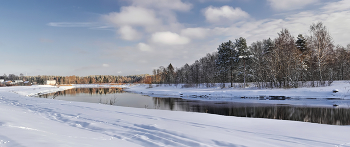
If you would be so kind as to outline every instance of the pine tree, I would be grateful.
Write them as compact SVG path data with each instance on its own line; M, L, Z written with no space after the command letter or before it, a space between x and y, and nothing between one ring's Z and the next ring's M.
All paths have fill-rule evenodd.
M297 38L296 45L297 48L302 52L306 51L307 49L306 39L301 35L303 34L299 34Z
M244 79L244 85L245 87L246 77L246 69L249 64L245 63L249 61L251 57L251 53L248 48L246 43L246 39L241 37L238 39L236 39L236 43L235 44L236 48L238 51L238 58L239 62L238 67L239 75L242 75L243 73Z
M272 51L274 47L274 42L269 38L270 39L263 40L263 46L264 54L270 54Z
M307 43L306 39L301 35L303 34L299 34L297 38L297 41L295 43L296 47L298 50L300 61L301 59L302 68L304 71L302 72L303 76L304 81L305 80L305 76L306 77L308 68L310 68L311 52L312 51L307 48Z
M168 84L173 83L174 83L174 79L173 81L174 77L174 72L175 74L174 69L171 63L170 63L167 68L167 81L170 83Z
M216 62L217 68L219 73L217 74L221 77L223 84L225 81L228 73L230 73L231 77L230 76L231 86L232 88L233 84L233 72L235 68L236 64L239 60L239 52L240 51L236 50L235 45L232 41L228 40L230 41L221 44L218 49L218 59L217 57Z

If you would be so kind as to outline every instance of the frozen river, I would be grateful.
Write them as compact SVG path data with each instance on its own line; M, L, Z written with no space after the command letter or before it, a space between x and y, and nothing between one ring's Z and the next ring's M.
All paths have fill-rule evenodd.
M67 90L49 94L40 95L41 98L53 98L59 100L74 101L105 104L129 107L152 109L157 109L177 111L183 111L207 113L230 116L247 117L276 119L289 120L336 125L350 125L350 108L322 107L303 105L270 104L255 103L233 102L211 101L192 100L179 98L165 98L145 96L143 95L126 92L119 88L75 88ZM305 101L320 101L316 99L308 99ZM334 99L325 99L322 101L331 101ZM292 100L285 100L288 101L298 101L294 99Z

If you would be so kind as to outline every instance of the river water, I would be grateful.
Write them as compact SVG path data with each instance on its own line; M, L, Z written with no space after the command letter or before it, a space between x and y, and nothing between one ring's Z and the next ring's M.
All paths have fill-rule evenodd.
M206 113L216 114L221 115L242 117L263 118L273 119L290 120L307 122L336 125L350 125L350 108L344 108L319 107L299 106L290 105L268 104L246 103L230 102L210 101L188 100L180 98L164 98L145 96L143 95L126 92L119 88L76 88L49 94L40 95L39 98L47 98L60 100L73 101L96 103L111 105L130 107L150 109L157 109L177 111L182 111Z

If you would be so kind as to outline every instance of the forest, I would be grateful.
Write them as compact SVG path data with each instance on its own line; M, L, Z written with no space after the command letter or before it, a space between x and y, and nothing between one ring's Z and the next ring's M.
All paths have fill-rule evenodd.
M201 85L208 87L214 86L216 82L224 86L226 82L231 84L226 86L233 87L233 83L244 83L244 87L249 82L253 82L259 88L294 88L308 86L324 86L331 83L335 80L350 80L350 43L345 47L337 44L336 46L326 26L321 22L311 24L309 30L309 35L299 34L296 38L292 36L289 30L285 28L280 31L277 38L273 39L269 38L254 42L249 47L246 42L246 39L241 37L232 41L230 40L221 44L214 53L210 53L191 64L186 64L178 68L174 68L171 63L165 67L161 66L157 69L153 69L153 75L145 79L145 83L162 84L185 84L190 87L195 87Z
M50 76L46 75L30 76L23 76L25 75L21 74L18 76L13 74L9 74L8 77L5 73L3 76L0 76L0 79L9 80L19 80L28 81L31 83L39 84L40 85L44 85L46 80L56 80L57 85L58 84L89 84L110 83L142 83L146 76L148 76L147 74L139 75L120 76L106 75L101 75L81 76Z

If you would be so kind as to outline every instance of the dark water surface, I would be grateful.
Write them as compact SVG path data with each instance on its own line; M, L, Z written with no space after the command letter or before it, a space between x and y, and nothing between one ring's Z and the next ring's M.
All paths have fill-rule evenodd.
M274 119L289 120L336 125L350 125L350 109L344 108L314 107L288 105L268 104L245 103L229 102L207 101L189 100L178 98L163 98L146 96L138 94L130 93L126 92L119 88L76 88L49 94L40 95L41 98L52 98L60 100L74 101L96 103L100 103L104 104L139 108L156 109L179 111L185 111L216 114L221 115L242 117L265 118Z

